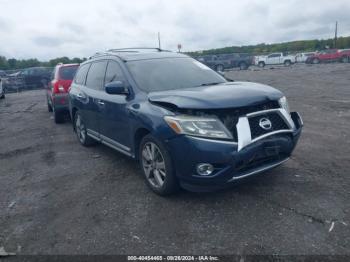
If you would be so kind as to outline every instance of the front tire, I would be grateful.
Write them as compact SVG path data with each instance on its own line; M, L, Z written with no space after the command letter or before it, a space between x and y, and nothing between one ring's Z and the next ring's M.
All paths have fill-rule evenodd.
M341 62L346 63L350 62L349 61L349 57L345 56L343 58L342 56Z
M291 65L291 61L290 60L286 60L284 63L284 65L288 67L289 66Z
M146 135L142 140L140 144L139 155L139 159L141 168L147 184L153 192L157 194L162 196L167 195L174 193L179 189L179 185L177 180L170 156L168 152L161 142L151 135Z
M265 63L264 62L260 62L259 61L258 66L262 68L265 67Z
M87 132L86 127L78 110L75 114L74 119L74 129L77 135L78 140L82 145L87 147L95 144L97 142L87 135Z

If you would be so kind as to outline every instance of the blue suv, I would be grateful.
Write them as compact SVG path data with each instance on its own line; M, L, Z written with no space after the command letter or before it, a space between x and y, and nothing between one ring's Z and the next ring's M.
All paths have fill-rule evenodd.
M120 152L138 160L148 186L156 193L162 195L173 193L180 187L193 191L205 191L214 190L228 186L239 180L262 172L275 167L288 160L300 136L303 123L297 111L290 113L287 101L281 92L269 86L248 82L230 82L200 62L185 55L157 49L131 49L115 49L102 53L98 53L85 62L81 64L71 86L69 94L69 106L75 132L81 144L87 146L100 142Z

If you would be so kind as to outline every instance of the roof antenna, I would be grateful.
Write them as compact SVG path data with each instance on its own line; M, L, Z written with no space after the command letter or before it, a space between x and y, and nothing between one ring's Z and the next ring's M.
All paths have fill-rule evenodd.
M160 36L160 32L158 32L158 47L160 51L161 49L161 43Z

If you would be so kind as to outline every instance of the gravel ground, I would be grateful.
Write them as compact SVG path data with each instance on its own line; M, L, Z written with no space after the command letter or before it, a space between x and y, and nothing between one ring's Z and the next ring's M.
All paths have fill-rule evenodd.
M282 68L226 72L227 76L237 80L255 81L271 85L283 91L289 99L291 108L300 112L304 119L305 125L302 136L291 160L276 169L227 190L211 193L192 193L184 191L167 198L158 197L146 187L136 162L102 145L86 149L78 144L69 122L55 126L51 114L47 112L44 91L40 90L7 95L6 99L0 101L0 248L20 254L223 254L350 254L349 180L350 160L350 64L298 65L288 68Z

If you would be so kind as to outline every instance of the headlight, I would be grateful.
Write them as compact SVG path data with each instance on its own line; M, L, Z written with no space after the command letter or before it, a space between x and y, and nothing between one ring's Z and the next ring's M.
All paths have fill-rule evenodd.
M219 119L208 117L198 117L192 116L181 115L177 116L165 116L164 118L167 123L176 133L181 134L211 138L232 139L232 135L230 133Z
M290 113L288 102L285 96L284 96L278 100L280 107L284 109L289 113Z

